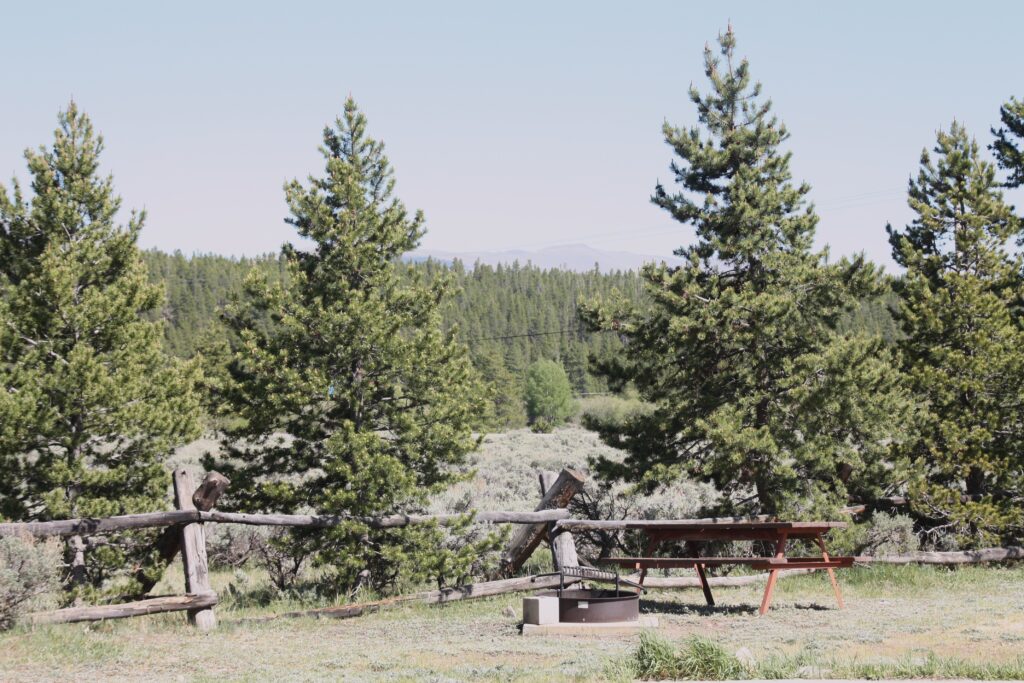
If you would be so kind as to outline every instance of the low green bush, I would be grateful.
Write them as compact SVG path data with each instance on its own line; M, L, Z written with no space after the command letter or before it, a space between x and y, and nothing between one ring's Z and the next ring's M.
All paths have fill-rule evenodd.
M641 634L640 643L633 657L634 674L640 679L649 680L681 679L688 680L722 680L747 678L750 672L737 657L710 639L699 637L689 638L679 650L666 640L648 633Z
M9 629L32 602L46 593L54 591L58 588L58 571L61 561L60 545L56 541L36 542L31 537L2 537L0 541L0 630Z
M591 396L578 399L580 420L581 424L589 428L596 429L601 426L623 426L633 415L644 414L653 409L653 405L643 401L630 392L620 395Z

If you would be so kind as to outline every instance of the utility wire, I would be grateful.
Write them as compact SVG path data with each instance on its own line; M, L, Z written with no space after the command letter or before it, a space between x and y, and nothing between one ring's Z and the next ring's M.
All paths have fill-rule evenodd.
M565 328L557 330L511 334L486 337L478 337L465 339L464 341L469 342L499 340L503 340L541 336L558 335L572 333L587 333L591 334L608 333L615 333L618 331L612 330L598 330L592 331L580 327L576 328Z

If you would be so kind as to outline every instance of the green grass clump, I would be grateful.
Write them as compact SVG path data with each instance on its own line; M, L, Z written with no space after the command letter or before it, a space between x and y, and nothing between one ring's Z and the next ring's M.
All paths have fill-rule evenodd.
M835 667L830 674L837 678L852 678L873 680L882 679L914 679L927 678L983 680L1024 680L1024 656L1018 657L1015 661L1003 663L977 662L954 658L945 658L932 655L923 659L902 658L896 661L877 663L852 663Z
M722 646L707 638L695 637L686 640L681 647L650 633L643 633L637 648L631 657L608 668L611 678L621 679L632 677L643 680L724 680L802 678L806 677L830 679L919 679L924 678L980 680L1024 680L1024 656L1005 663L978 662L955 658L939 657L933 653L924 658L904 657L894 660L864 662L853 660L822 659L813 652L804 651L791 655L777 655L746 665Z
M747 678L749 674L747 669L739 660L720 645L706 638L694 637L687 640L679 651L670 643L652 634L645 633L641 635L640 643L633 657L634 674L640 679L649 680L681 679L692 680L721 680Z

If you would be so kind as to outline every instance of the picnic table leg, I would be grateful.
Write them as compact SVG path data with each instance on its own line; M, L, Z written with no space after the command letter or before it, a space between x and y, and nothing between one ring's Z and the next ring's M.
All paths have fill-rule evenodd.
M828 567L827 570L837 601L839 609L843 609L845 606L842 594L837 580L833 568ZM819 533L816 537L817 543L821 551L823 560L827 562L829 561L829 556L822 537Z
M660 538L653 534L649 533L648 536L648 541L644 553L645 557L650 557L660 543ZM640 575L638 583L643 586L648 571L646 566L640 567L638 563L638 567L640 570Z
M713 596L706 574L704 564L698 562L695 566L701 585L707 605L714 607L715 603ZM699 557L699 551L698 544L692 541L687 543L688 553L695 557Z
M759 611L759 616L763 616L769 608L777 579L779 570L775 568L771 569ZM783 559L785 556L785 548L787 540L787 534L781 531L775 546L775 559Z
M696 564L696 570L700 580L707 605L713 607L715 603L707 577L705 572L705 568L704 564Z

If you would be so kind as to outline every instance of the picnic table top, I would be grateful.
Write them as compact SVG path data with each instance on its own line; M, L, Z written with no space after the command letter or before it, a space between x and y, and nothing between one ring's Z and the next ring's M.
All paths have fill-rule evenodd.
M834 528L846 528L847 523L835 521L775 521L753 520L738 518L710 518L697 520L653 520L635 519L613 520L560 520L557 524L560 528L577 529L627 529L665 531L778 531L787 530L805 533L823 533Z

